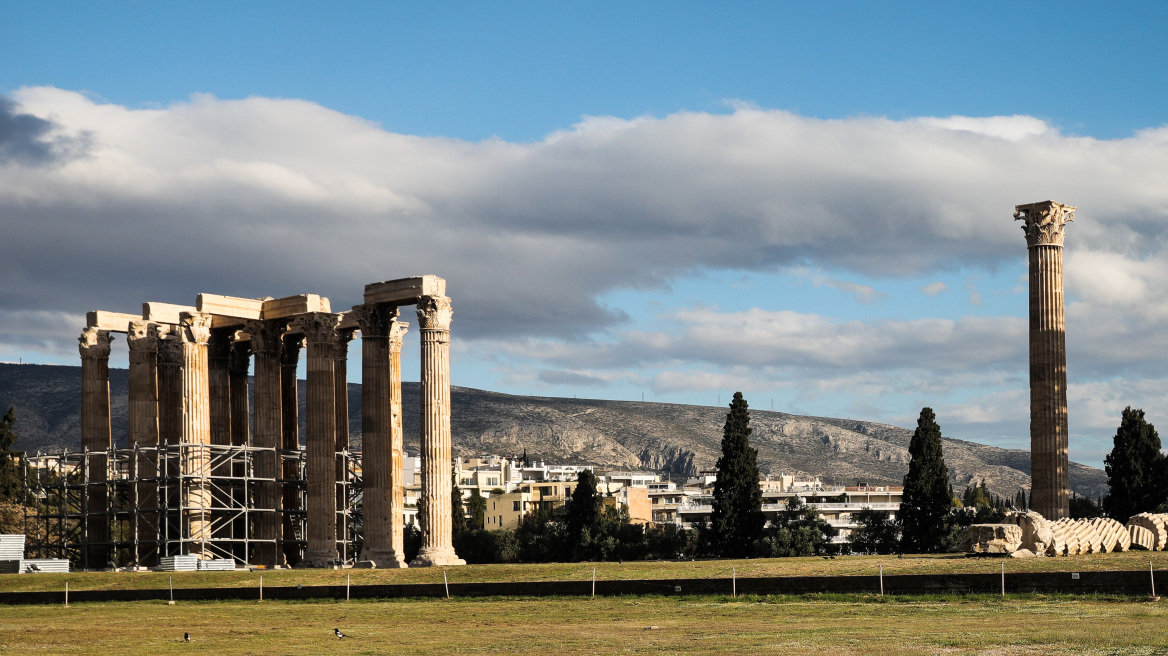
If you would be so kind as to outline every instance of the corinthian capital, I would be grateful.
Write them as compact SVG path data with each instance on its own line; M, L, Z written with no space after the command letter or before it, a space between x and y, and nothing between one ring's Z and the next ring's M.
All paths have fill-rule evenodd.
M158 345L158 338L157 325L146 321L133 321L129 323L127 335L127 343L131 360L137 362L143 362L145 358L157 351Z
M251 349L258 354L279 354L286 327L284 323L275 321L266 321L254 320L245 323L245 329L251 339Z
M452 311L450 298L445 296L424 296L417 302L417 313L420 329L425 331L434 330L448 331L452 320Z
M353 313L359 326L363 336L374 336L381 337L388 336L399 315L399 308L391 305L368 304L353 306Z
M207 313L192 313L184 312L181 316L181 334L184 340L198 344L207 344L210 338L211 330L211 315Z
M395 321L392 325L389 332L388 339L389 345L391 352L400 352L406 332L408 331L408 324Z
M79 338L79 351L82 358L87 359L108 359L110 352L110 346L112 341L112 337L109 331L101 330L95 327L87 327L81 334Z
M1065 224L1073 220L1076 207L1062 204L1050 200L1041 202L1015 206L1014 220L1021 220L1025 222L1022 228L1026 236L1028 247L1043 246L1063 246L1065 229Z
M338 344L340 339L338 328L341 318L339 314L319 312L313 312L297 318L293 323L304 335L307 342L313 344Z

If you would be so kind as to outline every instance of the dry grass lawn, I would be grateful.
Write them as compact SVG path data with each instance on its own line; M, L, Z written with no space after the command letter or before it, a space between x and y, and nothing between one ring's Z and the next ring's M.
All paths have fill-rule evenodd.
M567 563L475 566L394 570L286 570L219 572L126 572L16 575L0 574L0 591L60 591L68 580L71 590L111 589L165 589L171 576L175 587L257 587L262 574L265 586L298 585L343 585L348 575L353 584L442 583L444 568L451 582L589 580L595 567L597 580L638 579L707 578L729 577L733 567L738 577L858 575L875 575L882 566L885 574L996 573L1004 563L1007 572L1131 570L1146 570L1152 562L1157 570L1168 568L1168 552L1131 551L1120 553L1032 559L970 558L960 555L908 556L853 556L824 559L820 557L736 560L712 560L689 562L653 561L619 563Z
M1045 597L1040 596L897 598L852 595L833 597L783 598L669 597L420 600L344 602L232 602L180 603L148 602L7 607L0 610L0 654L115 654L119 656L183 654L404 654L609 654L646 653L830 655L835 654L1155 654L1168 652L1168 603L1134 599ZM356 637L340 642L332 636L334 626ZM181 641L184 630L193 634L191 645Z

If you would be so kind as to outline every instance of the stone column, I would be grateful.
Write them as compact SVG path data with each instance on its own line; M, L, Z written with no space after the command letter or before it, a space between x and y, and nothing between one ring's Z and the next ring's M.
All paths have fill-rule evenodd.
M280 525L283 557L288 565L296 565L302 557L301 547L294 542L303 539L302 531L303 523L297 512L302 511L299 482L302 476L299 459L291 456L293 452L301 451L299 432L299 393L297 372L300 352L304 345L303 334L285 334L281 352L281 384L282 438L281 447L286 452L281 458L281 478L285 480L281 485L281 521Z
M212 331L207 347L209 391L210 433L210 444L226 445L231 443L230 359L232 345L230 339L231 331L217 329Z
M348 345L354 336L354 329L339 330L334 356L334 377L336 408L336 438L335 452L336 508L337 512L336 531L337 547L342 559L348 561L352 556L347 550L349 536L348 515L345 511L348 504L349 487L347 454L350 449L349 414L347 379L347 363Z
M157 360L158 384L159 444L176 445L181 441L183 420L182 393L182 382L183 350L182 343L177 327L158 327L158 351ZM179 469L175 468L170 474L177 474Z
M250 443L249 372L252 354L252 343L248 341L240 341L237 336L233 338L229 360L230 430L230 444L237 446L245 446Z
M336 545L336 496L335 473L336 423L335 356L339 341L337 329L340 318L336 313L313 313L297 320L298 327L304 332L307 345L307 475L307 548L304 561L309 566L324 566L333 564L340 558Z
M422 494L419 512L422 535L422 545L418 555L409 565L416 566L464 565L465 561L457 557L452 545L451 500L451 463L449 336L452 313L450 298L443 296L427 296L419 299L417 310L421 343L421 420Z
M1076 208L1051 201L1015 206L1015 220L1023 220L1029 255L1029 290L1030 324L1029 339L1031 396L1032 509L1053 520L1069 517L1068 436L1064 303L1062 253L1066 223L1072 220Z
M282 504L281 492L276 480L280 475L280 463L276 450L282 446L282 387L281 354L284 326L276 322L253 321L246 325L255 355L255 423L253 446L266 449L255 453L253 475L261 480L255 485L253 505L254 513L252 533L258 541L251 557L254 563L270 566L284 565L283 553L276 548L280 528L278 512Z
M400 416L400 348L406 325L396 321L398 309L392 306L365 305L353 307L362 335L362 460L363 484L363 550L359 567L398 568L405 567L402 540L402 466Z
M250 441L250 420L248 372L250 368L251 352L251 342L239 339L239 331L233 332L229 362L229 387L231 423L230 428L230 443L234 446L247 446ZM232 455L230 473L233 478L230 489L233 508L243 508L248 507L247 489L243 479L247 472L247 460L245 454L240 453ZM232 520L231 536L237 541L233 543L233 553L236 559L246 563L250 562L246 543L242 541L248 534L246 517L241 514Z
M146 449L135 453L132 475L136 481L134 505L139 509L135 526L136 564L144 566L158 565L157 541L159 537L157 529L157 489L155 481L158 475L157 464L157 447L159 438L157 358L158 354L157 325L142 321L130 323L127 340L129 350L128 421L128 444L131 449Z
M183 472L186 478L186 491L184 504L186 511L187 538L192 541L188 552L204 558L212 557L206 542L211 538L210 513L211 502L208 478L210 471L209 445L211 440L209 390L208 343L210 336L210 315L201 313L183 313L179 332L182 343L183 360L182 381L182 398L183 420L182 426Z
M85 463L86 471L85 505L89 515L83 527L87 546L83 566L88 569L104 569L110 565L108 502L107 479L107 453L112 447L112 433L110 423L110 400L108 363L112 338L109 332L91 327L84 329L79 339L79 350L82 364L81 441L83 449L101 453L88 456Z

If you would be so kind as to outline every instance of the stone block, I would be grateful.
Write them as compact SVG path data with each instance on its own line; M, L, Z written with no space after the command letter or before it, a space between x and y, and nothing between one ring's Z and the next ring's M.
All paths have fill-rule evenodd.
M185 313L192 314L198 312L195 307L156 302L147 302L143 304L142 319L153 322L177 325L181 323L181 315Z
M1019 549L1022 539L1022 529L1015 524L974 524L969 527L966 540L969 546L968 550L975 553L1004 554L1010 554Z
M91 327L110 332L128 333L129 329L129 323L133 321L141 321L142 317L138 315L105 311L91 311L87 313L87 327Z
M263 319L268 320L292 317L292 316L314 312L322 312L327 313L331 312L331 305L329 299L315 294L305 294L268 300L263 301Z
M199 312L212 314L212 327L219 327L231 325L239 325L245 320L258 320L262 319L264 300L235 297L203 293L197 295L196 307Z
M427 296L437 297L446 296L446 281L442 278L435 275L425 275L414 277L366 284L364 294L364 300L366 304L410 305L416 303L418 299Z

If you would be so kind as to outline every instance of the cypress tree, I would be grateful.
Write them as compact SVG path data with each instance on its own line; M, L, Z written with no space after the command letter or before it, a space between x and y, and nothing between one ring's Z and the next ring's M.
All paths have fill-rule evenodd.
M942 548L942 541L946 533L945 523L950 507L948 470L943 458L940 427L936 424L934 412L927 407L921 410L917 428L912 437L909 448L910 457L909 470L903 481L904 490L898 518L902 527L901 548L903 552L914 553L936 552Z
M740 392L736 392L730 405L730 411L727 415L722 442L722 457L716 462L717 478L714 485L711 524L710 546L720 555L730 557L746 557L752 552L755 542L761 537L765 521L761 508L762 500L757 461L757 450L749 446L750 433L748 404Z
M485 529L485 522L486 500L482 495L477 485L472 491L467 503L467 509L470 516L470 529Z
M1110 493L1103 501L1104 511L1114 519L1125 523L1131 515L1152 511L1165 500L1164 456L1160 453L1161 441L1153 425L1146 421L1144 410L1127 407L1122 414L1121 423L1114 437L1113 451L1104 459Z
M601 511L601 498L598 492L598 478L590 469L583 469L578 472L577 483L568 506L566 515L569 542L573 545L578 545L582 539L584 528L594 532L600 521Z
M12 406L0 421L0 501L9 501L14 502L23 501L23 482L17 462L17 458L23 453L11 450L18 438L14 430L15 420L14 408Z
M457 483L457 478L452 476L451 508L452 534L456 535L467 529L467 519L461 491Z

